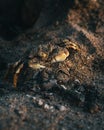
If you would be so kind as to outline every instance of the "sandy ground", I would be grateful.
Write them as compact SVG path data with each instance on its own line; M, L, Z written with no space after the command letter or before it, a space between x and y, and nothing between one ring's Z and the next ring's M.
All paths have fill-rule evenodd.
M36 130L97 130L104 130L104 35L104 6L103 8L104 3L103 0L99 0L99 2L92 1L85 5L77 3L75 7L70 9L66 19L60 20L60 17L53 20L54 15L50 15L52 12L50 7L50 12L46 13L49 8L44 8L34 28L22 33L15 38L7 40L1 37L0 40L0 102L0 130L29 130L27 129ZM8 68L7 67L10 63L14 63L23 57L24 53L29 49L38 47L41 43L41 45L54 44L52 45L60 44L60 41L64 40L69 39L75 43L80 47L79 53L72 54L69 59L70 75L69 77L70 81L67 89L70 90L72 88L76 81L80 83L80 86L95 86L99 94L94 95L96 98L98 95L96 102L99 108L93 115L88 111L84 109L84 104L77 101L75 94L70 100L65 92L60 92L60 90L50 91L38 89L39 90L35 89L36 85L32 86L32 89L24 89L28 85L21 83L21 90L14 89L11 83L4 81L5 76ZM91 99L88 97L89 101ZM10 37L10 33L8 36Z

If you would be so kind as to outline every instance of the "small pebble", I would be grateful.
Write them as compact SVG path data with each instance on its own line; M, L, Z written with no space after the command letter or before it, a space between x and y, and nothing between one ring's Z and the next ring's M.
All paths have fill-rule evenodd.
M39 98L38 105L41 106L42 106L44 102L40 99Z
M68 109L66 107L62 105L62 107L61 105L59 110L62 111L66 111Z
M66 111L67 109L65 106L61 105L56 105L56 109L58 109L60 111Z
M50 108L51 107L47 104L45 104L44 107L45 110L49 110Z

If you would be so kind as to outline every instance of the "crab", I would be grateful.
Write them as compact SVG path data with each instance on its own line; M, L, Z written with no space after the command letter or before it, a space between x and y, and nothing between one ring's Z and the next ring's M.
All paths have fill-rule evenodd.
M22 79L22 83L29 80L34 77L36 77L33 79L37 80L36 75L37 74L44 71L51 70L51 72L53 76L48 76L50 75L49 73L47 78L51 77L50 78L49 80L52 80L56 78L60 71L62 74L66 74L67 76L64 76L68 78L68 73L68 68L64 67L61 66L65 66L65 61L70 60L70 49L75 50L73 51L78 51L80 50L79 46L75 43L67 39L63 39L62 42L54 45L50 43L49 44L41 45L40 45L36 48L35 48L28 50L27 51L22 58L18 61L14 63L9 65L7 72L5 76L5 79L12 83L15 88L18 86L18 82L21 82ZM40 77L43 78L44 80L44 77ZM68 80L67 78L66 81ZM64 70L62 69L64 68Z

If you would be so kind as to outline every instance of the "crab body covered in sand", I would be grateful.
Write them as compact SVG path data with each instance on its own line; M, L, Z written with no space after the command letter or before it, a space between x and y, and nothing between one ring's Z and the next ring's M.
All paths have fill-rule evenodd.
M61 41L63 42L54 45L50 43L49 44L41 45L40 45L36 48L34 48L27 50L23 57L18 61L12 64L10 64L6 75L6 79L8 79L12 84L13 82L13 86L16 87L26 84L29 82L33 82L33 81L37 82L34 84L37 84L41 86L48 87L53 85L59 83L63 82L64 83L68 82L69 78L70 61L70 55L74 54L74 53L79 51L79 46L75 43L67 39L63 40Z

